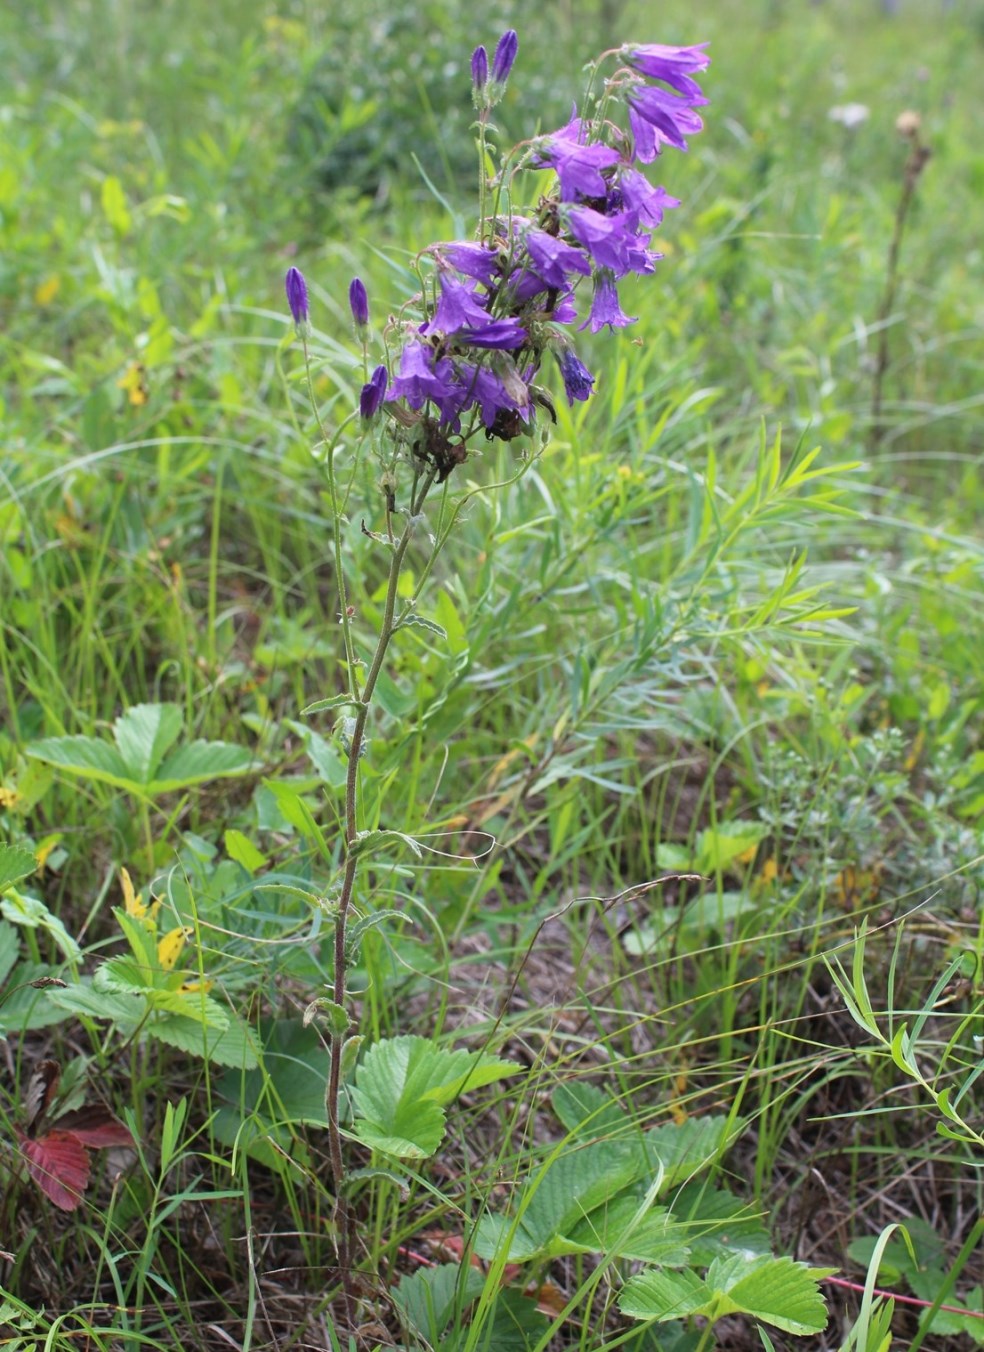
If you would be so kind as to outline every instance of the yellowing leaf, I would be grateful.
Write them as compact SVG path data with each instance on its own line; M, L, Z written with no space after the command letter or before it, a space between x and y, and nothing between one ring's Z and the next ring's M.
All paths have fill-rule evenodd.
M179 989L179 993L185 993L202 992L206 994L212 989L215 983L211 978L203 981L195 980L182 983Z
M42 307L49 305L56 298L61 286L61 277L57 274L51 274L37 285L34 296L35 304Z
M180 926L171 930L159 940L157 951L159 964L162 970L169 971L174 968L180 955L193 931L189 928Z
M125 373L117 381L117 387L126 391L129 403L133 406L140 407L148 402L148 393L145 368L142 362L131 362Z
M16 788L0 786L0 808L12 808L16 806L20 799L20 795Z
M102 180L101 201L103 212L108 222L118 236L126 235L131 230L132 220L127 204L124 190L119 178L111 175Z
M145 921L148 925L153 926L160 907L160 901L155 901L149 906L143 902L142 893L136 893L129 874L125 867L120 868L120 878L124 901L125 913L135 919Z

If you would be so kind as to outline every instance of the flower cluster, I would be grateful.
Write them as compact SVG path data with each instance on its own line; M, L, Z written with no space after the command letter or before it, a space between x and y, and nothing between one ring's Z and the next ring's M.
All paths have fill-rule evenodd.
M650 245L665 210L680 204L641 171L668 145L685 151L688 136L703 128L697 108L707 102L693 76L709 64L703 45L678 47L630 44L606 54L620 62L587 116L574 112L564 127L526 143L494 181L496 212L481 222L478 238L435 244L424 252L429 264L421 294L386 334L398 354L390 371L379 365L361 392L360 407L364 419L387 415L402 429L416 459L432 466L441 482L466 458L468 440L478 431L506 442L533 429L538 407L555 416L549 394L535 382L546 352L555 356L569 403L589 398L595 379L578 357L566 328L581 318L580 329L620 328L635 321L621 310L617 283L628 274L651 274L660 255ZM512 30L501 38L490 66L485 48L477 48L472 60L473 95L481 112L501 97L518 49ZM517 171L553 170L554 186L526 215L514 214L508 190ZM590 282L591 299L585 316L578 307L578 292ZM288 276L288 296L296 320L298 283ZM629 126L619 125L619 107Z

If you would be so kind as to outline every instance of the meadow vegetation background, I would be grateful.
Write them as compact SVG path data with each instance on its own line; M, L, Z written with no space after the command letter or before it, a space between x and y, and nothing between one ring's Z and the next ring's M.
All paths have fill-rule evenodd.
M286 267L301 266L311 287L315 389L329 424L354 408L362 378L346 298L354 274L366 281L377 325L413 292L407 259L431 241L467 233L475 198L469 53L514 25L521 53L498 121L503 145L566 121L585 61L621 42L711 43L705 132L655 173L683 203L658 233L665 261L623 297L636 326L578 343L598 382L588 403L559 407L549 446L515 486L474 497L436 576L430 611L447 634L406 637L383 683L366 783L389 828L431 831L432 853L389 852L363 873L365 907L390 916L366 932L355 973L362 1031L374 1039L412 1035L509 1058L514 1074L447 1107L447 1133L433 1158L406 1167L354 1145L352 1167L374 1165L355 1201L370 1281L359 1291L359 1346L680 1349L713 1345L701 1320L635 1324L616 1304L633 1256L545 1246L498 1297L504 1259L444 1292L447 1320L401 1280L457 1258L482 1212L503 1212L558 1144L722 1118L728 1127L695 1173L741 1202L754 1240L859 1286L824 1285L831 1320L809 1347L896 1346L973 1347L981 1332L982 1103L984 507L984 156L979 133L984 14L972 0L726 0L520 5L233 3L39 1L0 12L0 709L0 842L8 848L0 939L1 1315L10 1347L313 1348L354 1346L332 1273L332 1199L324 1150L324 1035L300 1016L330 978L330 919L311 897L330 895L345 758L330 715L300 712L340 689L337 601L317 440L282 288ZM23 1157L33 1067L60 1061L68 1107L100 1100L134 1131L138 1155L98 1156L82 1206L63 1212L26 1179ZM358 523L381 510L371 468L355 486L348 580L357 614L378 616L385 572ZM98 964L126 953L126 919L160 938L187 927L140 998L120 965L96 988ZM886 316L887 262L911 144L895 125L910 109L932 154L915 188ZM510 476L516 457L498 449L464 471L479 487ZM753 1320L720 1323L718 1346L761 1347ZM866 1276L903 1297L893 1308L861 1303ZM871 414L883 330L888 343L880 419ZM114 723L136 762L106 767ZM219 1012L187 1013L205 988Z

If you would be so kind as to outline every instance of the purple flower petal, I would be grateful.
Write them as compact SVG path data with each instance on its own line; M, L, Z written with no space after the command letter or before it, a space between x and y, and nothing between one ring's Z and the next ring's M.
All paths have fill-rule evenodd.
M421 329L422 334L438 332L450 335L467 326L484 326L488 320L487 311L471 287L458 280L448 272L442 271L438 278L440 294L433 317Z
M681 150L687 150L686 135L701 131L703 127L702 119L691 107L688 100L651 86L634 86L627 94L630 126L635 142L635 157L643 163L649 163L658 156L660 144L670 144Z
M601 171L618 163L621 157L616 149L601 144L583 145L561 136L553 136L544 139L537 147L536 167L553 167L557 173L561 188L561 201L576 201L579 196L591 198L604 196L608 187Z
M573 274L590 275L591 267L583 252L567 244L562 240L543 231L530 230L522 237L535 273L550 287L556 289L566 289L569 277Z
M579 359L574 349L563 345L556 354L560 367L568 400L571 405L577 400L586 401L592 393L595 378Z
M575 207L567 212L570 231L588 252L598 267L610 268L617 278L630 271L645 274L654 272L655 257L637 233L630 215L605 216L589 207Z
M670 85L692 102L703 104L707 102L697 82L689 78L689 72L705 70L711 60L704 50L707 43L684 47L676 47L659 44L649 44L634 48L622 48L623 54L631 67L649 78L660 80Z
M427 400L438 401L449 396L454 390L454 375L451 362L446 358L433 363L433 352L430 347L416 340L411 340L402 351L399 375L393 381L386 398L391 401L402 397L411 408L419 410Z
M491 321L480 328L462 329L455 335L457 343L486 349L512 350L520 347L526 342L527 332L514 317Z
M498 252L476 243L466 242L452 242L440 245L434 252L437 256L446 260L460 273L489 286L499 277L501 269Z
M378 410L385 396L388 376L386 366L380 365L375 368L369 381L363 385L360 395L360 414L365 419L370 419Z
M621 309L614 274L606 269L599 269L595 275L592 305L588 320L581 326L582 330L589 325L594 334L607 324L611 330L623 327L636 322L636 318L626 316Z

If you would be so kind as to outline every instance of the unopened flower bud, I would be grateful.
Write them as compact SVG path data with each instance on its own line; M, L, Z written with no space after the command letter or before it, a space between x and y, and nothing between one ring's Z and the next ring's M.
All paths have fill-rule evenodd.
M476 99L483 94L488 80L489 70L487 52L483 44L474 50L471 61L471 69L473 85L473 91Z
M308 295L306 283L302 273L298 268L291 266L286 273L285 282L286 294L290 310L298 330L307 323L309 314Z
M380 365L375 368L370 379L362 388L360 396L360 411L363 418L368 420L373 417L378 410L384 398L387 386L388 376L386 366Z
M367 291L361 279L357 277L350 283L349 294L349 302L353 319L357 327L363 328L368 324L369 316Z
M493 83L500 86L505 85L514 63L518 49L518 39L515 30L509 29L501 36L495 50L493 58L491 76Z

